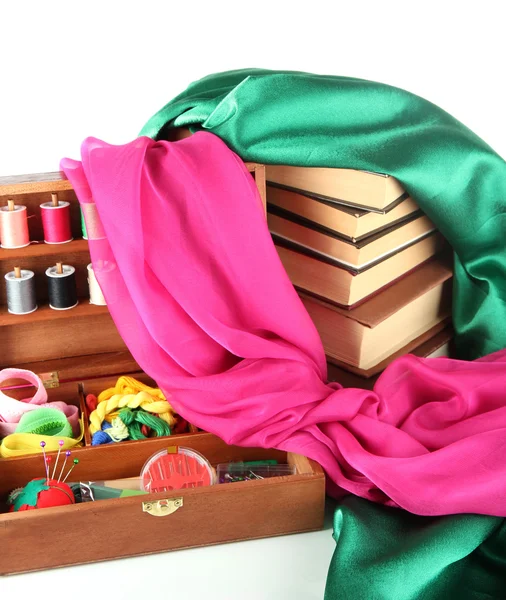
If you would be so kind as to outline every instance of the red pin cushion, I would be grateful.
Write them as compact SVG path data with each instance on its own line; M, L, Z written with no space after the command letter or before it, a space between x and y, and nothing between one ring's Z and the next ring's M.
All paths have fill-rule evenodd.
M59 506L71 505L75 503L75 497L70 487L66 484L53 479L47 480L44 478L38 478L29 482L15 498L9 512L14 512L44 508Z
M151 493L208 486L215 483L215 473L210 463L199 453L186 447L175 447L155 453L145 464L141 472L141 484L144 491Z

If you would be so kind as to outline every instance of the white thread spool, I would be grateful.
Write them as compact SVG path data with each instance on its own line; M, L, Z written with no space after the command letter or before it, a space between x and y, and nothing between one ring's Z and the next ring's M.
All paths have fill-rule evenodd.
M6 281L7 295L7 302L8 312L12 314L22 315L31 313L38 309L36 299L34 272L27 270L22 270L16 266L13 271L8 273L4 276Z
M107 304L97 280L95 274L92 263L87 265L88 275L88 281L90 297L90 304L97 305L105 306Z

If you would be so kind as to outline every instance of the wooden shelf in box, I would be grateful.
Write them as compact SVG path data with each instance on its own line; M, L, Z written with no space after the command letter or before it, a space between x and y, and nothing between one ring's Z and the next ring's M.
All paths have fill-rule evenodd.
M0 327L5 327L15 325L21 326L28 325L42 321L52 321L67 320L71 317L74 319L91 316L98 316L104 314L110 315L107 306L92 305L87 298L80 298L78 305L73 308L66 310L53 310L47 305L40 306L36 311L27 315L18 315L9 313L6 308L0 310Z
M13 366L18 364L50 360L60 356L65 358L121 351L125 351L126 347L115 326L107 307L90 305L88 299L81 299L80 303L74 308L64 311L51 310L47 305L28 315L11 315L4 307L0 313L0 367Z
M113 352L87 355L85 361L82 356L65 358L52 359L45 361L38 361L36 364L36 372L38 375L47 374L51 374L56 377L58 382L78 381L83 381L106 377L107 376L116 378L121 375L130 375L138 373L141 369L132 356L127 350ZM34 369L34 363L21 363L16 367L27 369Z
M79 406L85 417L85 446L73 449L73 453L80 461L74 480L102 480L138 476L143 465L154 453L169 446L182 445L199 451L215 466L221 462L274 458L297 466L297 475L156 494L21 512L0 514L0 546L9 550L0 554L0 571L2 575L197 546L319 529L323 526L324 504L324 476L320 467L308 459L278 451L230 446L209 433L199 432L192 426L189 433L92 447L84 398L86 393L97 393L114 385L119 374L131 374L138 379L148 381L126 348L115 327L107 308L90 305L87 297L86 266L89 262L87 242L77 239L61 246L33 245L19 251L0 250L0 267L6 272L17 266L34 270L40 279L47 267L58 260L75 266L80 295L85 296L77 307L68 311L52 311L45 303L45 291L39 286L39 309L27 316L9 315L4 305L0 309L0 367L19 366L49 376L49 381L58 387L48 390L49 401L62 400ZM51 192L57 192L60 199L71 202L72 230L75 238L80 237L79 205L68 181L59 172L26 177L0 178L0 205L12 197L29 208L31 240L42 240L39 204L50 200ZM38 454L0 460L0 503L14 489L43 474L42 457ZM175 498L182 499L182 506L169 516L155 517L143 509L143 503ZM249 162L248 167L255 180L265 207L265 168ZM12 393L19 398L30 396L28 389L24 388ZM3 290L0 302L6 303ZM60 550L64 539L65 551Z
M62 172L57 171L55 172L50 172L12 176L6 176L0 177L0 196L18 196L26 194L40 194L45 193L50 194L56 192L68 191L73 192L73 188L68 180Z
M0 249L0 269L3 276L16 266L33 271L35 275L36 296L39 302L46 301L48 296L47 291L47 283L45 272L47 268L53 266L58 262L74 266L76 270L76 280L78 296L83 297L90 295L87 280L87 265L91 262L88 244L87 240L77 239L65 244L57 244L34 243L27 247L13 250L5 249ZM0 305L6 305L6 288L3 281L0 290Z
M42 264L46 266L52 266L58 257L62 255L73 257L71 256L89 255L88 241L83 239L76 239L64 244L47 244L43 242L33 243L23 248L11 249L1 249L0 258L0 263L19 261L37 260Z

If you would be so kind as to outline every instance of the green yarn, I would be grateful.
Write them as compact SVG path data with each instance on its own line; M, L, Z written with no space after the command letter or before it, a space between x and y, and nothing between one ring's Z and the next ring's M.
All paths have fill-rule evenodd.
M72 429L65 415L59 409L41 407L37 409L24 413L19 422L14 433L36 434L39 435L65 437L72 437Z
M131 440L138 440L147 438L145 437L141 430L141 426L145 425L152 429L157 437L169 436L171 433L169 425L159 417L141 409L133 410L129 408L124 408L119 412L119 417L128 428L129 436Z

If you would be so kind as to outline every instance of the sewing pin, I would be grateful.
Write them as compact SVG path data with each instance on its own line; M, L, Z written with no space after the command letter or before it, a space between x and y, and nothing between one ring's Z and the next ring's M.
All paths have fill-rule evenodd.
M158 464L160 475L161 481L165 480L164 479L164 474L162 470L161 464L159 462ZM163 491L167 491L167 488L165 487L164 486ZM161 485L159 490L158 488L156 491L161 491Z
M56 470L62 448L64 444L64 440L59 440L58 445L60 446L59 447L53 470L52 477L50 477L54 480Z
M46 484L48 484L49 480L49 473L47 461L47 457L45 451L46 442L43 439L40 443L40 447L42 448L44 459L44 464L46 472Z
M71 455L71 451L69 450L68 449L65 453L65 458L62 467L61 471L58 478L58 482L60 482L68 457Z
M192 475L188 459L187 455L185 453L184 458L186 469L185 475ZM195 488L195 483L194 480L191 484L192 488Z
M69 470L66 476L63 480L62 483L65 483L70 474L77 464L79 464L79 458L78 460L77 458L73 460L73 464Z

